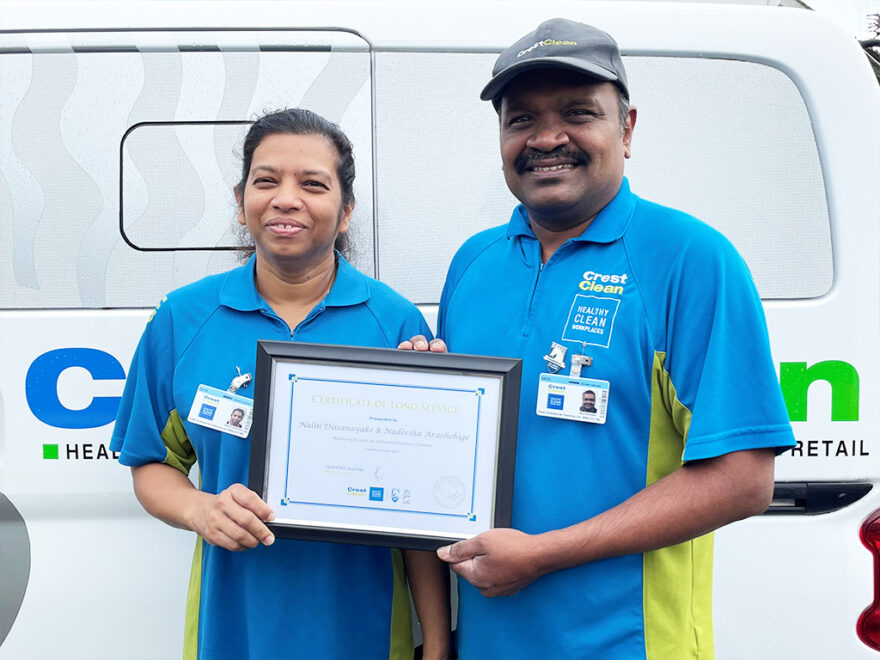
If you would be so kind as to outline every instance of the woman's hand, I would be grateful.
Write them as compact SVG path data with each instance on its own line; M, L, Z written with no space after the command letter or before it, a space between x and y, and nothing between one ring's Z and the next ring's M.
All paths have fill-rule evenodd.
M261 543L267 546L272 544L275 538L263 521L272 521L274 514L269 506L253 491L241 484L234 484L217 495L203 493L188 514L188 526L205 539L208 543L233 551L237 551L255 547Z
M132 468L135 494L148 513L175 527L194 531L211 544L230 550L242 550L255 547L261 543L268 546L274 542L274 536L263 522L274 519L274 512L257 494L240 483L234 484L217 495L198 490L185 474L173 467L159 463L151 463Z

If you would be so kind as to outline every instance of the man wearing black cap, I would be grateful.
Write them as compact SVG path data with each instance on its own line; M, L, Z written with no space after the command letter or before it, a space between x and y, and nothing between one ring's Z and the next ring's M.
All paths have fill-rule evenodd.
M466 242L453 259L441 299L438 334L454 352L523 358L512 529L496 529L437 551L460 576L459 651L461 658L571 657L611 659L712 657L712 529L765 510L772 496L774 452L795 444L771 359L762 306L745 264L725 238L693 217L637 198L624 177L624 160L630 157L636 110L629 105L629 86L616 41L595 27L554 18L501 53L481 98L492 101L499 114L503 172L509 188L520 201L507 225L481 232ZM579 414L580 396L586 387L604 402L595 416ZM740 408L736 391L746 381L753 390L754 407ZM423 337L415 337L402 348L429 349ZM444 351L443 341L433 340L430 350Z

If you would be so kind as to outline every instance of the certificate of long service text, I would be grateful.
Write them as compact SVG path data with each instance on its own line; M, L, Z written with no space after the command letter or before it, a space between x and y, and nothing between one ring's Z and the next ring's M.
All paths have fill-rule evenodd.
M266 499L276 512L276 522L346 529L459 538L468 538L493 526L496 469L495 464L499 424L500 378L496 376L426 373L392 369L358 368L277 361L272 378L275 384L268 451L269 467Z

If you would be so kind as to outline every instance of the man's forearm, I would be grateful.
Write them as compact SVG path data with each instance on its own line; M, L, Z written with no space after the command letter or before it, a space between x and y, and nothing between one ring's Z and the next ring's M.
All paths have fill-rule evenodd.
M611 557L644 552L680 543L702 535L731 522L762 512L768 506L772 496L774 454L769 448L736 452L719 457L686 465L634 495L619 505L588 520L566 528L547 532L533 538L535 559L542 574Z

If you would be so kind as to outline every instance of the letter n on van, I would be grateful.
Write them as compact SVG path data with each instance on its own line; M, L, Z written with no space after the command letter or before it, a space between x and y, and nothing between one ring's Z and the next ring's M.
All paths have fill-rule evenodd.
M827 382L831 387L831 421L859 421L859 376L857 370L850 364L843 361L829 360L820 362L808 367L806 362L781 362L780 367L780 384L791 421L807 421L807 411L808 391L811 384L819 380Z

